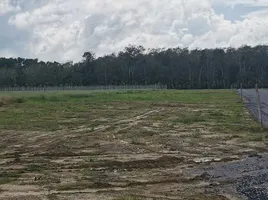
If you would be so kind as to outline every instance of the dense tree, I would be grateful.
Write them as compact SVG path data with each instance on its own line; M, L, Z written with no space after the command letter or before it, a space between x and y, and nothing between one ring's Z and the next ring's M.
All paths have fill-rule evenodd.
M263 86L268 86L268 46L255 46L257 47L244 46L237 49L231 48L219 49L198 49L190 51L186 48L152 49L146 49L141 46L132 46L131 44L117 54L114 53L96 58L95 54L90 51L84 53L82 62L77 63L69 62L63 63L38 61L38 59L10 58L0 58L0 87L13 86L64 86L71 85L76 86L99 85L133 85L138 84L142 85L155 84L161 84L166 85L170 88L182 89L207 88L229 88L238 85L242 83L247 87L253 87L256 82Z

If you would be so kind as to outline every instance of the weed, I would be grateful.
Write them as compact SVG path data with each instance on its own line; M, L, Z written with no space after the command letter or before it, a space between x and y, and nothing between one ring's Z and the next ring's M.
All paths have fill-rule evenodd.
M262 141L263 141L263 136L258 134L256 135L248 136L248 140L251 141L257 142Z
M20 156L18 152L15 152L14 155L14 162L17 163L21 162L21 160Z
M94 162L95 160L95 158L91 156L87 157L86 161L89 162Z
M68 97L74 99L82 99L89 98L93 96L93 94L79 93L81 94L71 94L65 95Z
M18 179L21 175L22 171L16 170L18 171L0 171L0 185L2 184L6 184L14 181Z
M50 200L58 200L59 199L56 194L49 194L48 196L47 194L47 199Z
M25 171L30 172L41 172L44 168L45 167L40 165L34 164L30 164L32 165L28 165L25 170Z
M40 100L45 101L46 100L46 96L43 94L40 95ZM37 97L37 99L38 99L38 98Z
M15 101L15 103L24 103L25 102L25 98L23 97L18 97L14 99Z
M112 186L108 183L96 182L80 181L79 182L73 183L63 184L58 186L57 189L57 190L61 191L76 190L80 190L90 188L107 188Z
M224 117L225 116L222 112L218 111L219 112L214 111L208 114L212 117Z
M117 198L116 200L143 200L143 199L135 196L129 195L131 196L125 196Z
M12 182L16 180L13 178L5 177L1 178L3 177L0 177L0 185L6 184Z
M206 121L204 117L192 114L192 113L187 114L189 115L182 115L173 121L175 123L190 124L198 123L200 122L204 122Z

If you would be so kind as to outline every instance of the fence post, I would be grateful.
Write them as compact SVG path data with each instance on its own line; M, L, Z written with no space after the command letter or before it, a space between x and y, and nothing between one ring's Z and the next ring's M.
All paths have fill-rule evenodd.
M259 119L262 129L263 127L263 122L261 108L260 97L259 93L258 84L255 85L256 90L257 100L257 106Z
M240 94L241 102L243 99L243 85L244 84L240 83Z

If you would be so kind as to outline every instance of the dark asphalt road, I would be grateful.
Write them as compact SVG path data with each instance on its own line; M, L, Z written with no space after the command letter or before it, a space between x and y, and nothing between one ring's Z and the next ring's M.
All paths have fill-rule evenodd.
M243 89L242 93L244 100L245 105L254 116L257 120L259 120L257 102L257 97L256 90L254 89ZM260 98L262 115L263 121L264 126L268 128L268 89L259 89ZM240 95L240 90L238 92Z

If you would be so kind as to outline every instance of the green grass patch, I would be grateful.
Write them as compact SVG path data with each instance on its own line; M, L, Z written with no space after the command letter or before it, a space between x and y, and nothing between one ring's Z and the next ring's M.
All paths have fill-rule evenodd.
M200 116L193 114L195 113L187 113L189 114L185 114L180 116L173 121L175 123L189 124L193 124L201 122L205 122L206 120L205 118L199 115Z
M138 91L106 91L100 92L82 91L60 92L49 92L45 93L39 92L26 92L0 93L0 96L4 96L24 98L27 100L40 102L45 101L53 102L57 101L64 102L73 100L74 101L78 100L96 102L131 101L129 102L136 101L165 102L195 103L210 103L221 102L226 104L234 102L233 101L232 97L234 97L235 93L229 90L190 90L186 91L172 90L150 90L142 91L136 90Z
M238 97L232 90L190 90L186 91L172 90L147 90L145 91L93 91L77 91L55 92L24 92L0 93L0 97L6 99L9 103L0 112L0 129L15 130L27 130L52 131L66 129L75 129L81 127L91 127L90 131L94 131L97 125L95 120L101 117L106 118L108 122L112 122L115 118L120 117L124 120L124 115L129 116L130 112L127 108L131 107L131 113L144 106L145 108L151 105L153 107L167 103L174 103L179 106L190 108L182 113L175 114L175 118L171 122L174 124L182 124L186 125L199 123L212 125L217 130L223 129L224 130L229 129L233 131L242 131L246 129L250 131L259 131L257 130L250 130L258 127L256 123L244 115L245 110L242 103L237 101ZM200 112L193 112L191 107L202 108ZM134 104L136 102L145 104ZM101 121L101 125L106 124Z

